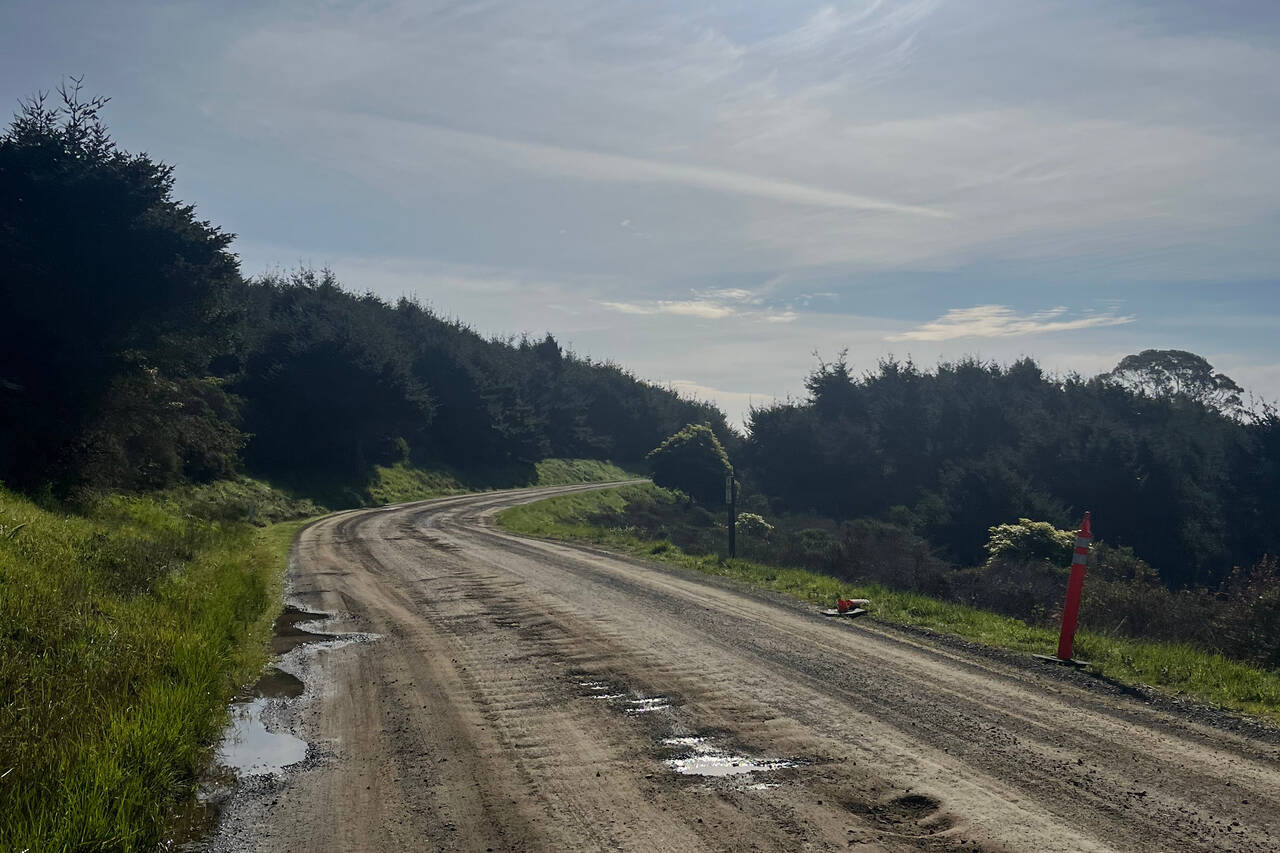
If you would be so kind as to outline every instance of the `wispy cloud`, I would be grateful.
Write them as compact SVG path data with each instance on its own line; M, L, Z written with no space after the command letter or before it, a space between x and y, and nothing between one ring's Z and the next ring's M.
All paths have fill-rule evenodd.
M295 116L300 123L320 124L345 138L358 137L368 139L370 150L386 150L387 139L399 139L415 153L398 164L402 168L431 172L437 166L421 157L424 150L448 151L452 155L499 164L504 168L518 168L543 175L604 183L665 184L816 208L890 214L948 220L952 215L940 207L902 203L884 198L746 172L663 159L633 156L559 145L544 144L521 139L455 129L437 125L351 112L314 111ZM621 227L630 227L630 220L622 220Z
M1117 347L1253 348L1235 362L1268 365L1274 350L1266 318L1277 313L1280 116L1271 82L1280 76L1280 33L1271 4L1239 2L1228 16L1196 3L1017 0L817 0L795 4L749 0L741 4L611 2L471 3L265 0L244 13L179 3L180 39L160 39L134 26L88 35L65 31L31 4L29 38L0 60L23 89L57 78L56 47L73 38L89 66L132 55L145 67L172 67L168 101L155 101L154 87L115 91L114 121L141 134L138 118L163 113L171 133L148 141L182 164L179 187L237 233L296 247L285 253L243 250L247 271L302 257L334 262L344 281L390 295L410 292L490 333L552 330L588 354L622 360L643 375L726 388L801 393L810 352L843 349L867 365L893 346L949 357L980 349L984 357L1038 356L1052 369L1105 370L1126 353ZM1176 282L1263 285L1226 296L1217 286L1175 291ZM173 59L178 53L205 57L197 71ZM1063 299L1096 312L1054 309ZM1256 374L1275 389L1277 373Z
M1044 311L1020 315L1005 305L981 305L968 308L950 310L937 319L903 333L888 337L892 341L943 341L964 338L998 338L1076 330L1086 328L1121 325L1133 322L1135 318L1130 315L1118 315L1111 312L1068 317L1068 307L1057 307Z
M671 315L710 319L723 319L731 317L758 319L774 323L785 323L794 321L799 315L788 307L773 308L764 305L764 299L753 291L741 288L719 288L693 291L694 298L685 300L621 301L598 301L600 306L612 311L634 315Z
M609 301L600 301L601 306L623 314L642 315L666 314L696 317L707 319L719 319L731 316L737 313L733 307L707 300L659 300L654 302L644 303Z
M736 414L738 424L745 424L745 414L754 406L765 405L777 399L774 395L756 392L743 392L729 391L692 381L692 380L670 380L666 384L687 398L713 402L728 414L733 421Z

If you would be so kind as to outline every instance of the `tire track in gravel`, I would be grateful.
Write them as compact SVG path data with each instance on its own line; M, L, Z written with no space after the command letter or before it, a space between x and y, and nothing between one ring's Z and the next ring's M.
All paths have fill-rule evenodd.
M505 506L598 485L480 494L330 516L306 529L297 540L289 587L296 604L334 614L335 630L372 632L381 638L307 657L307 694L279 710L277 724L312 742L315 758L275 779L245 787L231 804L210 848L233 850L1029 850L1276 850L1280 843L1280 740L1227 730L1093 687L1077 677L980 655L874 624L824 621L813 608L734 584L588 548L525 539L493 529L490 516ZM701 738L730 754L794 762L765 772L719 778L686 777L672 770L673 738Z

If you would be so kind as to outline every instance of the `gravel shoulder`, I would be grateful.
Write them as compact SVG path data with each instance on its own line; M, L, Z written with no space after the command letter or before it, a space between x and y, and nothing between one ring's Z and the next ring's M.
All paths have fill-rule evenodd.
M308 761L237 790L208 846L211 850L782 850L1269 851L1280 848L1280 746L1269 732L1229 727L1194 713L1002 656L867 622L824 619L811 607L711 578L588 548L521 538L493 528L492 515L506 506L598 485L542 488L459 497L328 516L299 534L289 577L291 602L332 616L325 629L369 638L291 653L283 665L306 682L306 693L275 708L271 723L310 742ZM718 775L685 775L690 767Z

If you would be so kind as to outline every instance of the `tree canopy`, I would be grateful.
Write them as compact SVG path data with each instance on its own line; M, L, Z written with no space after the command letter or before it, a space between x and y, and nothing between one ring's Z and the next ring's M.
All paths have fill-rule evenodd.
M1229 413L1236 413L1241 406L1243 389L1231 378L1222 373L1215 372L1211 364L1203 357L1186 351L1149 349L1126 357L1111 371L1102 375L1103 379L1112 381L1138 393L1165 398L1182 398Z
M359 485L373 465L411 458L465 470L560 455L637 461L664 438L688 422L709 422L724 441L734 440L721 411L638 379L615 364L596 362L565 351L550 333L539 339L488 339L405 298L396 304L345 289L329 271L306 270L245 280L230 249L232 236L196 216L195 208L174 198L173 167L117 148L100 116L107 99L81 97L78 83L61 89L55 101L41 95L24 102L0 141L0 250L6 311L0 314L0 479L11 485L143 489L228 475L241 466L292 483L348 481Z
M1121 362L1121 373L1141 381L1118 381L1116 372L1092 379L1047 377L1030 358L1007 366L970 359L945 363L928 372L909 362L882 361L876 369L857 376L844 359L820 364L808 380L810 398L752 410L741 460L750 488L768 495L777 510L818 513L840 519L878 517L903 523L961 562L981 563L988 528L1030 517L1073 530L1085 509L1093 510L1095 527L1109 543L1130 546L1159 569L1168 584L1216 583L1236 565L1250 565L1264 553L1280 552L1280 424L1273 413L1244 417L1229 408L1234 383L1213 373L1198 355L1146 353Z
M78 83L60 89L56 102L40 95L25 102L0 141L0 252L6 310L0 313L0 476L15 483L31 483L51 476L83 476L135 486L159 485L185 475L202 476L230 472L240 440L233 424L236 405L209 376L210 360L225 348L232 317L227 297L239 280L238 262L229 249L232 236L197 218L193 207L174 200L172 167L117 149L100 117L105 98L83 99Z

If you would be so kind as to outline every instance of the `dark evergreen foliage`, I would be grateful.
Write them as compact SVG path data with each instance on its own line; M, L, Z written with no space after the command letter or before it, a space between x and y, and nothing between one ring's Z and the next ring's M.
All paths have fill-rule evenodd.
M843 356L834 363L821 363L808 380L810 399L753 410L743 460L753 487L773 497L777 509L819 513L841 519L877 516L905 523L962 563L979 563L988 527L1026 517L1072 529L1085 509L1093 510L1095 530L1110 543L1130 546L1156 567L1168 585L1215 585L1237 565L1252 565L1263 554L1280 552L1280 424L1273 412L1242 418L1229 395L1233 384L1195 356L1178 358L1210 383L1153 387L1117 382L1114 373L1091 379L1046 377L1030 358L1006 367L969 359L922 371L913 364L883 361L876 371L855 377ZM1121 374L1138 363L1126 358Z
M459 323L442 320L415 302L406 299L392 306L371 295L358 296L341 288L331 273L303 270L288 276L271 276L242 285L240 302L245 306L242 364L232 387L244 400L244 428L252 435L245 455L251 469L287 481L358 481L371 465L399 461L408 453L415 462L479 469L555 456L637 461L672 431L692 419L711 421L722 436L730 437L723 414L708 404L693 402L639 380L613 365L596 363L565 352L550 334L539 340L488 340Z
M0 295L0 477L13 484L31 486L48 479L87 480L96 485L161 486L186 476L206 476L231 470L240 441L233 424L235 406L217 383L207 380L209 360L224 348L229 322L226 297L239 278L230 235L196 218L193 208L172 199L173 169L144 155L129 155L114 146L99 116L106 99L81 100L78 83L61 91L57 106L40 96L25 102L0 142Z
M412 458L462 470L533 461L554 455L636 461L686 422L710 422L724 441L735 440L719 410L639 380L617 366L566 354L552 336L508 341L486 339L459 323L443 320L412 300L390 305L373 296L350 293L328 272L303 271L245 282L229 249L232 236L195 217L194 207L174 200L172 167L117 149L99 116L106 99L81 99L77 82L54 105L41 95L25 103L0 141L0 290L6 310L0 313L0 479L10 485L142 489L226 476L240 464L297 486L347 484L362 487L372 465Z
M724 503L726 477L732 470L729 458L714 432L708 425L690 424L667 438L648 455L653 481L660 486L678 490L706 506L718 506Z

